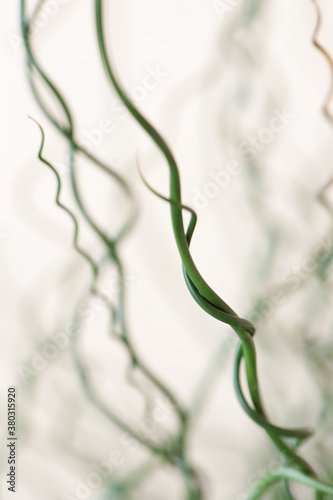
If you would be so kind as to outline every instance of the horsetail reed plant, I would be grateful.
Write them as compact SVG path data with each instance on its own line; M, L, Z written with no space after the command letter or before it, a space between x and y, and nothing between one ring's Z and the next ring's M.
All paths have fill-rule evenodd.
M199 500L206 497L201 476L189 458L188 445L191 413L150 369L134 348L126 319L126 304L124 286L119 287L115 302L108 301L100 292L99 282L103 273L103 266L107 262L115 266L120 283L124 285L124 270L119 245L132 229L136 220L137 208L132 189L122 176L77 143L73 117L68 105L60 92L45 73L34 54L31 44L31 26L44 2L40 0L31 17L27 17L25 0L21 0L21 25L24 41L30 86L37 102L46 116L68 143L70 152L70 177L71 187L77 206L94 234L104 246L104 256L99 262L79 245L79 223L72 211L60 201L62 181L53 164L46 159L43 152L45 138L42 126L38 123L42 136L38 157L55 174L57 182L56 204L71 217L74 227L74 248L90 266L92 277L89 294L100 298L109 309L112 335L124 348L128 354L130 364L126 380L145 397L147 406L151 405L151 400L136 383L134 374L137 370L152 384L158 393L163 395L175 409L178 421L177 432L160 444L135 430L115 411L109 408L99 396L93 384L79 345L81 320L77 311L74 318L78 333L71 340L71 354L85 394L94 407L111 422L134 438L156 457L161 464L168 464L177 471L184 481L187 500ZM231 327L239 341L234 363L234 389L240 404L252 421L264 430L282 456L284 463L277 469L270 473L249 493L248 498L252 500L262 497L274 483L284 481L286 499L293 499L290 483L297 482L314 490L316 500L323 500L325 495L333 496L333 486L320 479L311 466L298 452L297 448L314 433L308 428L288 429L274 424L267 417L258 377L256 348L254 340L255 326L247 319L241 317L219 296L202 276L192 257L190 247L197 220L196 211L182 202L180 171L171 149L162 136L141 113L133 103L120 83L109 60L105 38L105 0L95 0L95 21L100 57L107 77L124 105L162 154L168 164L170 179L169 196L163 196L140 174L144 183L153 194L169 204L173 233L181 261L185 283L193 299L208 315ZM75 155L79 151L116 183L126 197L129 209L119 232L112 238L101 228L84 203L78 186L77 167ZM123 498L144 477L149 475L155 467L148 460L136 475L110 487L110 497ZM37 79L41 81L48 94L53 96L62 112L64 123L55 117L45 103L38 88ZM246 380L251 401L247 401L241 383L242 360L245 364ZM190 213L190 222L186 228L183 216L184 211Z

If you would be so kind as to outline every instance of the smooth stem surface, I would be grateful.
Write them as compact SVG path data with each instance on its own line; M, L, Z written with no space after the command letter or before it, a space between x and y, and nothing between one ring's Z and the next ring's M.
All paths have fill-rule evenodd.
M259 483L249 495L247 500L256 500L262 497L262 496L271 486L277 482L282 479L286 479L297 482L305 486L307 486L316 490L321 494L319 495L325 494L333 496L333 486L325 482L310 477L298 470L286 467L281 467L271 473Z
M253 339L254 329L253 325L240 318L208 285L199 272L192 258L189 248L191 238L194 230L196 218L191 210L192 216L190 226L185 234L182 211L189 208L182 205L181 196L180 178L178 168L171 150L158 132L142 115L127 96L117 79L109 61L106 50L105 37L103 27L103 0L95 0L96 23L98 39L101 57L107 74L117 93L123 103L142 128L146 131L165 158L169 166L170 178L170 196L167 200L170 204L172 226L177 247L182 261L185 280L191 294L198 304L210 315L232 326L242 342L241 352L244 357L247 380L251 398L257 413L264 422L268 422L261 398L257 374L256 353ZM266 429L267 433L277 447L283 454L288 462L292 462L310 475L314 474L311 467L282 441L275 429L271 427ZM312 485L317 484L314 479L308 478ZM288 479L289 471L283 478ZM162 200L167 198L158 195Z

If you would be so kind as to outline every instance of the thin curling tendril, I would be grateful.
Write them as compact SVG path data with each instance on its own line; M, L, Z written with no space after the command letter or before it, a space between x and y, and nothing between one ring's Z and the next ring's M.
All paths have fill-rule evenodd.
M140 435L118 417L97 396L90 382L87 369L79 352L76 336L71 339L71 353L83 387L88 398L100 412L115 424L140 442L163 460L179 469L186 480L188 487L188 500L201 500L202 494L198 474L185 457L185 451L188 421L188 413L168 389L151 371L136 353L129 336L125 319L124 296L123 285L118 292L118 304L112 311L122 333L117 338L122 342L130 357L131 366L140 370L154 386L158 390L168 399L175 409L180 422L180 428L178 432L166 446L156 444ZM123 268L117 252L117 246L122 238L126 235L133 224L135 218L132 214L114 239L110 239L98 226L87 211L81 200L80 194L77 187L75 159L75 152L80 151L97 166L116 179L127 194L131 197L131 191L123 179L75 142L73 122L69 109L63 98L52 82L44 73L34 57L30 45L30 31L31 21L27 20L25 14L25 0L21 0L21 22L24 44L26 51L30 85L37 102L46 116L68 141L70 145L70 168L72 189L77 203L89 225L102 240L108 249L108 259L115 264L120 281L124 284L124 277ZM62 126L52 115L44 104L33 81L32 75L33 71L37 71L51 94L55 97L65 114L67 121L67 127ZM38 15L38 10L42 4L43 0L37 5L34 15ZM98 294L94 281L92 285L93 293ZM127 381L133 381L127 369ZM97 265L97 273L100 273L100 265Z
M198 303L204 308L204 303L232 316L232 321L225 317L222 321L232 326L242 342L242 353L245 359L247 377L251 398L258 413L267 421L261 400L257 376L255 347L253 341L254 329L244 328L241 319L209 286L202 277L197 269L190 253L189 246L195 225L196 218L191 210L192 220L190 224L191 230L185 231L182 213L186 208L181 201L180 179L178 167L169 147L154 127L146 120L127 96L115 75L108 58L105 45L105 39L103 27L103 0L95 0L95 5L97 32L101 55L106 72L122 102L139 124L147 133L162 153L168 163L170 175L170 194L169 198L160 195L150 188L151 191L170 203L171 217L174 235L182 262L186 281ZM266 431L281 452L285 455L287 462L291 462L300 468L299 474L292 468L285 468L285 474L281 474L281 479L287 480L291 478L304 483L304 477L316 490L316 499L320 498L322 487L317 486L322 482L313 479L314 473L311 467L289 447L284 443L275 431L266 428Z
M170 451L166 448L162 448L144 438L138 433L135 432L104 405L96 396L90 385L86 370L75 349L72 351L80 376L84 383L87 392L89 396L99 408L105 416L110 419L119 427L130 434L136 439L150 449L164 460L168 459L172 461L170 457ZM39 128L41 135L41 141L38 153L38 157L40 161L50 168L56 176L57 182L56 204L69 215L73 222L75 230L74 232L73 245L75 249L88 263L92 269L93 277L91 288L91 293L98 295L95 285L98 274L98 266L88 254L78 245L79 230L79 226L76 218L72 211L60 201L61 187L61 180L57 171L51 163L43 156L43 152L45 141L45 134L43 128L35 118L28 116Z
M88 263L91 268L95 282L98 272L98 267L97 265L88 253L81 248L78 243L79 233L79 228L77 220L75 216L70 209L66 206L60 201L61 187L61 179L57 171L51 163L44 158L43 153L44 146L45 140L45 134L43 128L39 122L33 117L28 115L29 120L30 119L38 126L41 133L41 141L38 153L38 157L42 163L43 163L51 169L56 177L57 183L56 204L64 211L69 215L73 222L74 226L74 232L73 245L76 250Z

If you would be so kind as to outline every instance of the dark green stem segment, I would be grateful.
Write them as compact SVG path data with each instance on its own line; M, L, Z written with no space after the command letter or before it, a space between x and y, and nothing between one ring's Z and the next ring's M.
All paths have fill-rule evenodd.
M168 164L170 175L169 198L163 197L150 188L158 196L170 203L172 225L175 239L181 259L186 284L191 294L196 301L208 314L232 327L238 336L241 342L236 359L237 371L237 380L241 357L244 356L247 381L254 409L253 411L246 403L239 385L238 395L248 413L254 421L266 429L267 433L277 447L283 454L288 462L298 467L301 471L289 468L281 469L280 474L274 476L275 480L281 479L304 480L316 490L321 493L324 484L315 479L311 467L288 446L282 440L280 436L293 437L304 439L310 435L310 431L302 429L294 430L283 429L271 424L266 417L260 394L257 374L256 353L253 338L255 327L248 321L239 317L228 304L223 301L207 283L200 274L192 258L190 251L190 243L196 221L195 212L182 205L180 179L177 163L170 149L160 134L143 116L137 109L129 98L117 79L109 61L107 53L103 25L103 0L95 0L96 23L100 52L105 70L118 95L126 107L142 128L146 131L165 158ZM192 213L192 218L187 232L184 231L183 212L184 208Z
M170 197L175 203L170 204L173 231L180 256L188 277L202 299L202 307L211 315L232 326L242 341L243 345L248 381L252 398L256 401L256 405L261 406L256 370L255 352L252 337L254 326L248 321L241 318L213 291L200 274L191 256L183 222L180 181L178 167L169 147L161 136L156 130L139 112L125 93L114 74L107 56L103 26L103 4L101 0L95 0L97 32L101 56L107 74L120 98L132 115L149 135L167 160L170 172Z

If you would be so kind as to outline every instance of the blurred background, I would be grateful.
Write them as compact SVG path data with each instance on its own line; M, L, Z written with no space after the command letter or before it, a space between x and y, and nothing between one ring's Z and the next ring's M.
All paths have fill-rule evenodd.
M333 173L333 127L322 109L332 81L329 63L311 41L318 17L313 1L171 0L167 2L123 0L107 2L107 44L117 75L131 98L167 140L178 162L184 202L198 212L198 222L191 249L198 268L212 288L240 315L255 322L259 377L268 414L277 426L313 426L317 432L301 450L321 476L333 482L332 384L333 364L332 320L332 279L333 233L329 183ZM163 462L123 430L117 427L86 394L70 349L78 309L81 315L80 352L96 395L141 437L161 444L178 426L176 408L140 373L129 383L129 353L110 331L110 314L103 301L89 295L91 269L73 248L74 224L55 203L57 184L55 175L38 158L41 135L30 114L45 130L45 156L59 172L63 188L61 199L77 215L80 226L80 244L99 261L103 256L103 247L79 212L70 187L68 143L42 113L29 88L18 1L4 0L1 4L1 195L0 242L1 264L1 418L6 436L7 387L15 384L18 395L18 500L128 499L163 500L186 498L183 479L178 469ZM188 456L199 475L208 500L241 500L249 488L280 460L264 432L245 415L235 396L232 379L236 339L231 329L208 316L193 300L185 286L167 204L148 191L137 172L137 160L149 184L168 197L169 170L161 154L125 110L105 76L98 49L93 1L85 0L46 0L32 27L31 42L39 62L71 106L77 142L124 177L131 186L139 210L136 223L119 247L124 269L123 284L113 266L104 267L99 288L111 301L124 290L128 328L136 353L191 414L188 438ZM128 201L115 182L82 155L77 155L77 173L83 201L110 238L123 225L129 210ZM318 40L333 54L333 5L327 0L320 1L323 18ZM4 479L8 458L2 439L1 460L1 498L10 498ZM313 498L313 494L303 487L293 487L299 499ZM284 499L279 487L270 490L267 498ZM26 2L30 14L37 2ZM45 95L56 114L58 106ZM144 394L148 392L150 404L146 408Z

